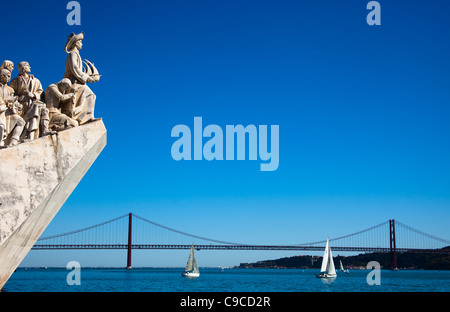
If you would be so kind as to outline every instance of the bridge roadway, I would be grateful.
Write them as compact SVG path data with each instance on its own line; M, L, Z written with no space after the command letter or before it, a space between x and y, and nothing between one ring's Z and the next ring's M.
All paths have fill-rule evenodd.
M324 251L324 246L301 246L293 245L289 246L281 245L195 245L195 249L200 250L273 250L296 251ZM128 244L83 244L61 245L51 245L37 244L33 246L32 250L53 250L86 249L128 249ZM343 247L333 246L332 251L361 252L375 252L386 253L391 252L391 248L373 247ZM171 244L173 245L165 244L158 245L156 244L132 244L130 249L190 249L191 245ZM396 252L430 253L450 253L450 249L424 249L402 248L396 248Z

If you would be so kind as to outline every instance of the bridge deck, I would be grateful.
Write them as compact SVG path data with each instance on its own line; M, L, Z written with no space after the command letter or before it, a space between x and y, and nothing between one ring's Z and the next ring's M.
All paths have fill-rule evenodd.
M269 250L302 251L322 251L325 249L321 246L298 246L294 245L290 246L278 245L197 245L194 247L198 250ZM128 244L83 244L61 245L49 245L37 244L33 246L32 250L48 250L71 249L128 249ZM343 247L335 246L332 251L361 252L390 252L390 248L372 247ZM190 249L191 245L158 245L134 244L130 247L133 249ZM431 253L450 253L450 250L444 249L423 249L401 248L397 248L397 252Z

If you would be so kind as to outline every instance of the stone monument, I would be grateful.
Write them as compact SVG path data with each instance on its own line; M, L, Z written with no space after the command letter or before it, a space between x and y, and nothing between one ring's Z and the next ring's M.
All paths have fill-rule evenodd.
M106 145L106 129L101 119L94 119L95 95L86 84L99 81L100 77L98 71L92 63L86 60L84 65L79 54L84 34L70 35L65 48L68 56L64 78L48 86L44 91L39 80L30 74L30 65L26 62L19 62L19 75L8 85L9 80L14 64L10 61L5 61L0 68L0 289L2 288L67 199Z

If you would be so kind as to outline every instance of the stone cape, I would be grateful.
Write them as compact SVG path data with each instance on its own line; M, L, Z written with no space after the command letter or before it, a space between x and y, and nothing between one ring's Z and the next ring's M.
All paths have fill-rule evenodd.
M63 131L12 147L0 150L0 289L1 289L62 206L106 145L106 129L101 119L84 125Z

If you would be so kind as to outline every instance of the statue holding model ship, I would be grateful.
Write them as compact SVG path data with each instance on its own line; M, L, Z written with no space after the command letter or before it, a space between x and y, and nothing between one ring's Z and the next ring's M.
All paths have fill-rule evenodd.
M84 66L79 52L82 48L83 44L84 34L82 33L76 35L72 33L69 37L67 44L66 42L65 50L68 54L64 78L68 78L72 84L71 88L75 95L72 101L72 105L66 106L62 112L68 116L78 121L80 125L95 120L94 115L96 96L88 86L86 83L94 83L99 81L100 76L94 64L86 60L84 61L85 67Z
M82 61L80 54L83 45L84 33L76 34L72 33L66 42L65 51L68 55L63 79L56 83L50 84L44 91L40 80L30 74L31 70L30 64L26 61L21 61L18 66L19 74L9 83L9 79L14 69L14 63L9 60L5 60L0 67L1 75L5 76L2 83L3 92L0 92L0 148L11 147L17 144L53 134L56 132L82 125L97 120L94 115L96 96L92 90L86 84L100 81L100 75L93 63L87 60Z

